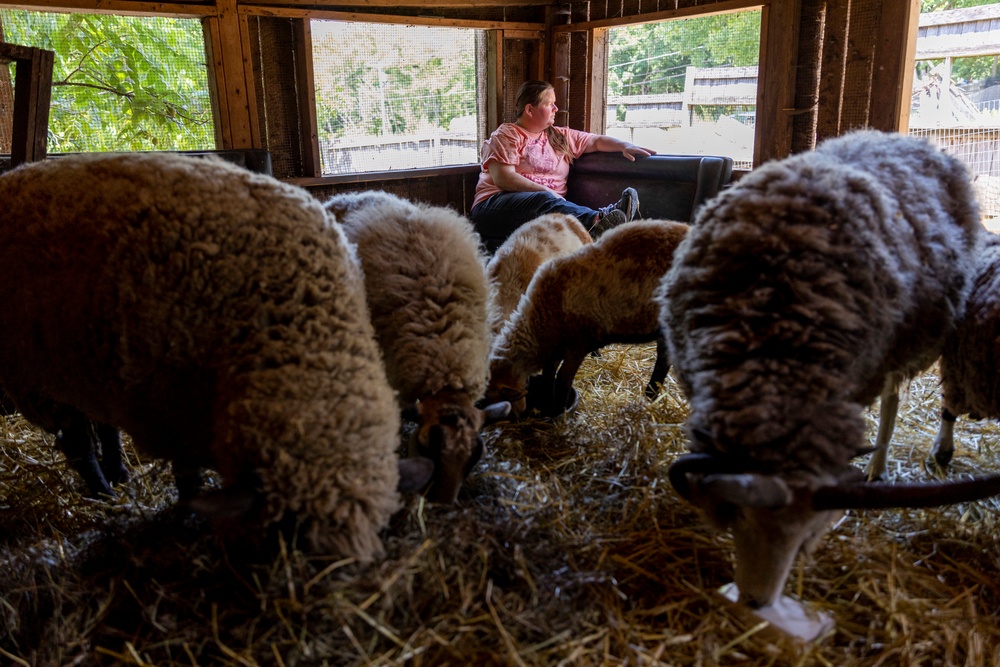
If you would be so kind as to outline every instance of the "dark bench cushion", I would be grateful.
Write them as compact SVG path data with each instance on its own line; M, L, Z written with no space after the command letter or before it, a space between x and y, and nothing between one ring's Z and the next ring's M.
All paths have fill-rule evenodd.
M727 157L708 156L656 155L629 161L619 153L587 153L574 162L569 175L567 199L595 209L617 201L626 187L634 187L639 195L641 217L689 222L697 208L720 191L732 178L733 160Z

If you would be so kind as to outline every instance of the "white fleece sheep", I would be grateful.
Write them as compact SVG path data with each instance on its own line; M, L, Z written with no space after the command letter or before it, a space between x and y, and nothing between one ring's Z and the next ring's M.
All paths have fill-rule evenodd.
M931 453L939 465L946 466L951 460L954 450L954 424L958 416L969 414L975 419L1000 417L1000 235L984 232L966 308L953 333L946 342L939 363L943 398L942 421Z
M732 528L736 551L736 580L744 600L757 605L771 604L780 593L796 554L813 546L837 515L834 511L813 509L812 493L820 487L848 483L860 474L848 462L867 448L862 410L902 377L912 376L933 362L965 305L980 220L966 168L926 142L898 135L863 130L824 143L814 151L762 165L705 206L698 215L663 284L663 319L676 372L690 399L691 448L706 455L706 469L680 483L719 526Z
M593 239L576 217L560 213L549 213L541 216L517 228L497 250L487 265L487 276L493 288L493 297L489 314L491 332L496 336L514 311L539 267L545 262L556 257L565 256L593 243Z
M26 418L55 433L73 418L120 426L140 450L172 462L182 500L192 497L200 484L200 468L214 467L223 479L223 491L194 500L194 505L239 515L219 526L234 537L256 541L277 526L298 524L306 549L370 559L382 551L378 533L399 505L397 459L399 418L365 307L361 275L342 233L330 231L326 212L305 191L221 162L176 155L78 155L27 165L0 177L0 374L4 386Z
M488 285L478 237L469 221L451 209L413 203L385 192L366 192L337 195L325 203L327 210L337 215L348 239L356 245L364 275L366 296L376 335L382 350L390 384L397 390L403 408L415 408L419 428L410 450L435 461L435 474L427 497L438 502L454 502L466 476L482 454L483 442L479 432L486 420L506 413L505 406L490 406L484 411L475 406L486 390L490 336L487 324Z
M657 342L657 358L646 393L654 398L670 367L659 320L659 307L653 295L670 266L674 251L689 228L680 222L649 220L628 223L606 231L594 244L584 246L573 254L552 259L540 267L518 307L495 340L491 358L491 377L486 400L510 400L517 415L525 413L529 379L540 373L541 412L551 415L563 413L570 400L574 376L586 355L608 344Z

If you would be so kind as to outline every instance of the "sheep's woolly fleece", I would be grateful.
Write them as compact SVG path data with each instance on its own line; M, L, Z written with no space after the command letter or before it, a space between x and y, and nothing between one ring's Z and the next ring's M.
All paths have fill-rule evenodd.
M672 360L691 399L691 433L706 433L723 452L747 457L772 470L821 472L840 468L865 445L861 409L877 397L889 372L911 373L933 361L965 303L980 220L965 166L924 141L866 130L823 143L817 150L763 165L706 205L699 213L664 282L664 325L668 333Z
M328 210L341 213L340 221L347 236L356 246L364 273L372 320L384 354L390 383L399 392L402 403L408 405L446 389L467 393L475 402L485 394L490 339L486 318L488 290L485 274L485 258L479 246L479 239L469 221L451 209L412 203L385 192L363 195L350 207L341 206L340 196L327 203Z
M494 345L493 368L508 367L515 377L525 379L541 371L547 362L559 359L566 349L576 347L581 339L593 343L593 348L611 343L648 342L660 335L659 306L653 297L662 277L670 267L674 251L687 232L687 224L670 221L647 220L628 223L609 230L595 242L570 255L550 260L539 269L517 309L503 328Z
M978 418L994 418L1000 415L1000 325L1000 235L984 232L971 292L968 298L964 315L957 325L955 332L947 341L940 362L940 371L945 405L956 415L973 414Z
M491 331L496 335L516 308L522 295L526 292L532 278L542 264L553 258L567 255L594 241L576 217L560 213L551 213L539 217L520 226L497 250L487 265L487 275L494 289L494 295L489 314Z
M257 491L261 515L253 527L290 519L302 523L309 548L370 558L382 550L377 533L398 505L397 480L398 415L367 314L360 273L342 235L329 233L327 214L306 191L221 162L173 155L72 156L22 167L0 178L0 262L6 275L0 287L0 376L11 395L41 407L24 413L45 414L70 406L98 421L122 426L141 450L173 461L175 470L214 466L227 488Z

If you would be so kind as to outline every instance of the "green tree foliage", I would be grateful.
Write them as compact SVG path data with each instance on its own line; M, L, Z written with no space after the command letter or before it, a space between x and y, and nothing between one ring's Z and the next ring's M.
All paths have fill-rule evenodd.
M760 34L760 11L747 11L703 18L667 21L618 28L611 32L609 60L609 95L631 95L654 94L683 91L686 67L739 66L758 65Z
M142 18L108 15L64 14L8 10L0 11L7 41L55 51L48 147L50 152L137 150L178 150L214 148L215 144L202 30L199 21L165 18Z
M984 81L988 86L997 83L998 64L996 55L960 58L955 58L952 63L952 80L959 84L969 84L973 82ZM921 12L926 13L999 4L997 0L921 0ZM917 71L918 78L942 62L941 60L918 62Z
M321 137L374 136L447 129L453 119L477 114L477 86L476 30L396 26L324 21L312 21L318 126Z

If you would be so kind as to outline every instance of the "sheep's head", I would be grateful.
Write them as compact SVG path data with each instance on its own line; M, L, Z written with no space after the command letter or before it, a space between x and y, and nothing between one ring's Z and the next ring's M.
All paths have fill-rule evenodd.
M453 503L457 498L460 488L473 467L483 455L484 445L480 430L487 422L502 418L510 412L510 404L505 402L491 404L482 409L477 407L467 393L450 390L446 390L420 401L415 407L415 414L410 415L419 424L410 445L410 455L427 458L433 461L435 470L427 496L432 502Z
M516 418L522 417L527 412L528 379L516 373L511 365L495 361L491 363L490 380L486 391L485 400L488 405L504 401L510 405L510 414Z
M680 494L702 509L716 527L730 530L733 536L735 551L735 581L739 589L741 601L753 607L764 607L772 604L780 595L797 554L810 552L829 527L843 512L835 509L816 509L811 500L817 489L841 483L853 483L862 480L863 474L851 465L834 475L820 477L808 474L786 476L747 471L747 462L721 456L697 453L687 455L677 460L670 470L671 481Z

